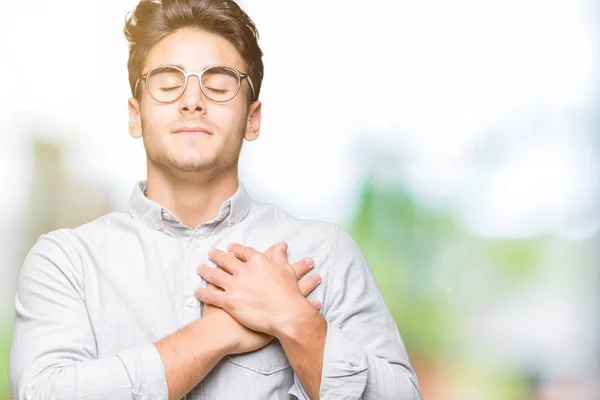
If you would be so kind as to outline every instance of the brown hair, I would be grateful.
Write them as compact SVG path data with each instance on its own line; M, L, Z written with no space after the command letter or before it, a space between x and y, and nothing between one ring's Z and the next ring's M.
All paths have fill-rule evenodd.
M132 95L137 98L134 89L139 76L143 73L142 69L146 59L152 47L164 38L182 28L200 29L220 36L229 41L237 50L243 58L247 71L242 71L248 74L254 86L254 99L248 90L248 103L258 99L264 72L262 57L263 53L258 44L259 35L254 23L244 11L232 0L141 0L133 12L127 14L124 32L129 45L128 73Z

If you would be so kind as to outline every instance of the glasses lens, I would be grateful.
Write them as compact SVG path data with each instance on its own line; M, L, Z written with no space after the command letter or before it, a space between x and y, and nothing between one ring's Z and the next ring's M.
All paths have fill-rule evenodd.
M233 69L225 67L212 67L207 69L202 76L202 86L207 97L216 102L223 102L231 100L237 94L240 84L239 74Z
M162 67L152 71L147 78L149 92L157 101L164 102L170 102L175 100L181 93L183 89L185 78L184 74L176 68L170 67Z

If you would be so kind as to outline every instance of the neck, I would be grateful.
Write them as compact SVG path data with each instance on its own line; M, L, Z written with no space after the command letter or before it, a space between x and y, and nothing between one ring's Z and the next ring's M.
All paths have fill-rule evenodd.
M146 193L147 198L169 209L187 226L193 228L204 222L208 221L217 217L221 205L238 190L238 178L237 163L228 170L182 173L173 174L172 172L159 168L149 163Z

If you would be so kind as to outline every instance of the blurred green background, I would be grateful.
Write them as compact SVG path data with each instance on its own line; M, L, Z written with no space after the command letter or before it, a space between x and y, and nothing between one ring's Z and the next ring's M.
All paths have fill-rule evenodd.
M266 69L261 97L265 108L260 140L245 144L240 162L240 178L256 201L274 202L296 216L340 223L351 233L366 254L400 330L427 400L517 400L600 399L600 245L600 155L599 2L586 0L558 1L374 1L370 3L310 0L303 2L240 2L259 27ZM5 76L0 102L0 179L5 189L0 199L0 262L0 399L9 398L7 368L14 313L14 288L23 257L41 234L61 227L74 227L111 211L124 209L134 182L145 177L144 147L127 135L127 48L122 34L123 18L137 1L76 2L35 0L7 5L0 16L0 38L0 51L10 61L0 64L0 76Z

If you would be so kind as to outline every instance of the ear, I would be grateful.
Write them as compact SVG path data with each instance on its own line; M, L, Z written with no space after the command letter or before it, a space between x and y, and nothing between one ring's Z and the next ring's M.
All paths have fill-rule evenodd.
M261 115L262 106L261 102L257 100L250 105L248 113L248 117L246 127L245 139L248 141L253 141L257 139L260 133Z
M138 100L134 98L129 98L128 101L129 123L129 132L132 137L138 139L142 136L142 129L140 108L140 104Z

